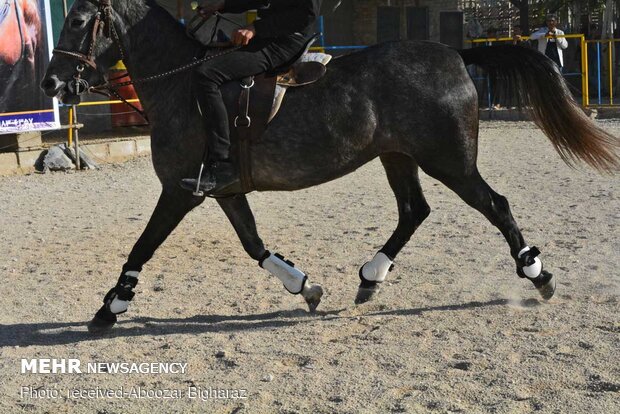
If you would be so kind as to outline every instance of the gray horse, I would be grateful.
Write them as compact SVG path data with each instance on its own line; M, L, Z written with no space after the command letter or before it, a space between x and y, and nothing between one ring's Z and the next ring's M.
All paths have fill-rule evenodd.
M575 103L554 64L539 52L516 46L480 48L458 51L434 42L395 42L377 45L332 61L327 75L315 85L289 91L281 110L264 135L252 144L252 176L258 191L291 191L314 186L344 176L379 156L397 201L400 219L392 236L376 255L361 267L357 304L370 299L391 269L396 256L430 212L418 180L418 168L442 182L490 220L505 236L519 276L530 280L546 300L555 292L555 278L542 268L538 249L527 245L512 216L506 199L492 190L477 170L478 107L477 94L465 65L478 64L516 90L522 104L531 107L533 116L564 160L570 163L581 160L600 170L618 169L617 140L594 125ZM122 57L134 80L180 67L205 53L203 47L185 36L184 28L151 0L76 0L67 18L58 45L41 86L47 94L68 102L80 101L75 84L75 76L92 85L104 83L104 70ZM179 179L194 175L203 155L205 140L203 125L192 90L192 77L185 73L135 86L151 124L153 165L162 185L162 193L149 223L132 250L115 287L104 297L104 304L88 326L97 332L111 328L133 297L140 270L187 213L205 200L178 188ZM312 310L318 305L323 292L290 262L266 250L256 230L255 220L245 195L241 194L217 200L236 231L247 253L281 281L289 292L301 294Z

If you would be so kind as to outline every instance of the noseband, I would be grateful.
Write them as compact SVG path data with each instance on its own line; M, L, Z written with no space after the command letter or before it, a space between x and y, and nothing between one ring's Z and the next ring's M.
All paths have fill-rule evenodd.
M77 58L80 62L76 68L76 74L74 75L76 94L81 95L87 92L90 88L88 82L80 76L85 69L85 65L96 71L97 67L93 55L95 46L98 38L103 37L110 39L116 44L121 56L121 60L124 60L124 55L120 40L115 28L112 15L113 9L111 4L111 0L89 0L93 3L98 6L98 8L92 28L90 44L86 54L75 51L68 51L57 48L53 49L53 54L58 54Z

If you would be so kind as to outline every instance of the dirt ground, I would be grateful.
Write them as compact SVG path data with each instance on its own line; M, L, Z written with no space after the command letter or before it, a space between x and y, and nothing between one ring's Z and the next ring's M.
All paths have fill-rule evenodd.
M157 413L533 413L620 413L620 236L620 179L586 170L573 170L564 165L547 140L531 123L482 123L479 166L482 174L496 191L506 196L529 244L540 247L543 264L558 277L557 296L545 304L530 283L517 277L506 245L499 231L437 181L421 176L433 212L398 258L377 300L360 306L353 305L358 283L358 268L380 248L397 224L396 205L378 160L340 180L300 192L252 194L249 198L263 239L270 250L282 253L327 291L316 315L308 314L300 296L293 296L245 254L224 215L213 201L203 204L183 222L144 269L134 302L110 336L92 337L84 327L115 282L126 256L144 227L158 197L159 185L148 158L106 167L98 171L0 178L0 281L0 412ZM83 366L90 362L187 362L186 374L36 374L20 372L22 358L78 358ZM129 394L97 398L97 391L121 389ZM603 125L620 137L620 124L607 123ZM75 395L81 390L93 390L95 397Z

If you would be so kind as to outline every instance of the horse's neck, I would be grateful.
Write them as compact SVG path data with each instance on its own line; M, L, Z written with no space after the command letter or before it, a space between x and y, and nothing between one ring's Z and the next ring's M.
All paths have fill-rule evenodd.
M161 8L142 4L142 7L133 9L129 6L124 11L127 15L123 17L128 26L126 36L124 55L125 54L124 62L132 78L137 79L143 78L153 75L160 74L188 63L192 60L198 48L197 43L188 38L181 27ZM175 76L158 81L135 85L142 101L162 101L174 81L175 87L179 86L180 79L189 79ZM129 1L126 3L143 3L138 0L133 2Z

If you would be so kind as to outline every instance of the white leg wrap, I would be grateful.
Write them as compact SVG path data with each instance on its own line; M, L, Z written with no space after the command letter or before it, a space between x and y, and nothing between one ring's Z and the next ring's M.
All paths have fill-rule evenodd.
M523 266L522 270L526 277L532 279L536 279L541 274L542 270L542 261L537 257L534 259L535 263L529 266ZM521 258L526 252L530 251L530 247L526 245L518 254L518 258Z
M284 285L284 286L290 293L295 294L301 293L303 289L305 280L307 279L306 275L302 272L294 267L294 264L289 261L285 261L283 257L275 254L270 254L270 256L263 260L259 265L278 278Z
M115 314L118 314L126 312L128 308L129 301L119 299L118 297L114 297L109 307L111 312ZM140 273L136 271L128 271L124 273L127 276L133 277L137 279Z
M393 262L388 256L381 252L378 252L371 261L364 264L361 270L361 276L368 281L380 283L384 281L393 263Z

